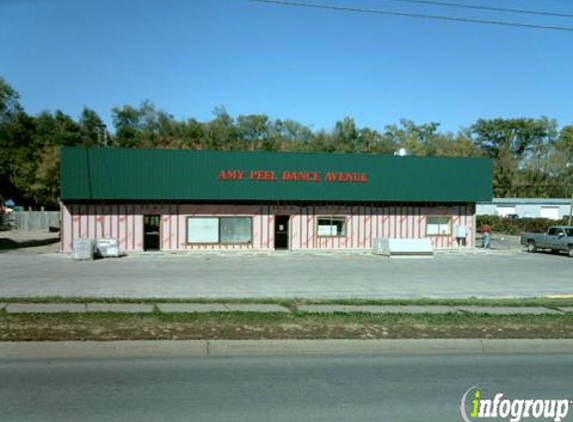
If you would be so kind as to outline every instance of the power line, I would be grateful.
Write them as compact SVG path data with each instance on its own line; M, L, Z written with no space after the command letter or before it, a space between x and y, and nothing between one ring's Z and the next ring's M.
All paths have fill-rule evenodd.
M533 29L548 30L567 32L573 32L573 27L567 27L540 25L514 22L476 19L438 15L434 15L413 13L399 12L368 8L363 8L312 3L301 2L288 0L233 0L238 1L256 3L278 5L319 9L351 12L382 15L416 18L458 22L511 27L517 27Z
M472 9L490 11L494 11L512 13L535 15L556 17L569 18L573 18L573 14L565 14L561 13L531 10L507 8L492 7L466 4L443 2L439 1L421 0L385 0L390 1L406 3L433 5L457 8Z

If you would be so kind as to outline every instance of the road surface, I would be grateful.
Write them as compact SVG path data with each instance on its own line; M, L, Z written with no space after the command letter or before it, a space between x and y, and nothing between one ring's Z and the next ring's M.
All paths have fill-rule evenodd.
M473 385L482 388L482 397L491 397L500 391L510 398L572 398L573 355L479 355L427 356L278 357L236 358L71 360L49 361L0 361L0 419L12 422L55 422L78 421L86 422L147 421L255 422L312 421L337 422L406 421L441 422L462 421L459 408L462 394ZM572 411L564 420L573 420Z

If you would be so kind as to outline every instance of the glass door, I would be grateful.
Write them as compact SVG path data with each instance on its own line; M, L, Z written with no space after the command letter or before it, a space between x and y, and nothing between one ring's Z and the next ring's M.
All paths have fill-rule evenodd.
M161 215L144 215L144 251L160 250L160 225Z

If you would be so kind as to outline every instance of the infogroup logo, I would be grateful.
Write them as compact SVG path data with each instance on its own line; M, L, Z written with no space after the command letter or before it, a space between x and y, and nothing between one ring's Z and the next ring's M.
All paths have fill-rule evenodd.
M493 418L507 419L511 422L519 422L523 419L549 419L555 422L560 422L566 417L573 402L568 399L510 399L504 398L504 393L496 393L492 399L487 399L482 396L482 390L475 386L467 390L463 395L461 401L460 410L462 418L465 422L472 422L480 419Z

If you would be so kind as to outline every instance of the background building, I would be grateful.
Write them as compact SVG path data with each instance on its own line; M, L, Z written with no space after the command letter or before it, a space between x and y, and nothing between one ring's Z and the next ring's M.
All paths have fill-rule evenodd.
M430 238L435 248L474 247L476 201L491 201L492 183L492 164L490 159L303 153L191 151L187 150L149 150L75 147L62 149L61 207L62 217L62 249L69 252L76 238L118 238L122 251L155 250L175 251L186 250L239 250L370 249L375 238Z
M571 198L494 198L489 202L481 202L477 204L477 215L495 215L503 217L530 218L545 218L555 220L559 220L569 215L571 204Z

